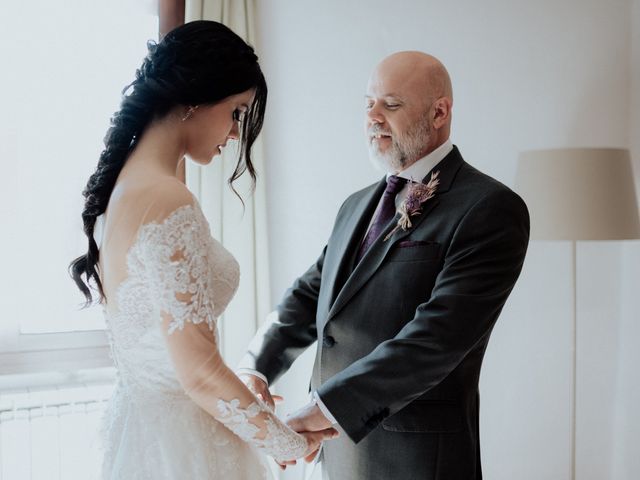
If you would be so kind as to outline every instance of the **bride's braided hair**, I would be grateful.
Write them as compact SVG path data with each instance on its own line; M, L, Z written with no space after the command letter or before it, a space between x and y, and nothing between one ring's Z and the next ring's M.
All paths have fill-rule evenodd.
M70 263L70 274L89 305L93 301L90 285L93 280L99 293L100 301L104 301L104 293L97 269L99 251L93 235L97 217L105 211L120 171L144 130L152 120L164 116L176 105L191 106L215 103L229 96L255 88L255 100L246 113L241 128L239 160L229 181L230 185L247 170L254 184L256 177L250 154L252 146L262 127L266 105L267 87L253 49L226 26L212 21L196 21L181 26L168 33L160 43L149 42L147 56L136 73L135 80L124 89L120 110L113 115L110 127L104 139L105 147L101 154L95 171L89 179L83 194L85 202L82 214L84 232L88 239L88 252Z

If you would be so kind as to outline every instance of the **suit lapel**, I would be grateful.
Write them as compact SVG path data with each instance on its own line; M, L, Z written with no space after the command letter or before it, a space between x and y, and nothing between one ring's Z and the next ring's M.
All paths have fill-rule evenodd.
M379 183L372 186L364 192L362 197L336 230L331 241L333 251L342 252L337 261L331 263L329 274L326 279L332 287L330 299L330 305L332 304L353 269L356 254L365 231L376 208L386 185L386 180L384 177ZM329 266L325 264L325 270Z
M395 227L400 217L398 213L363 257L341 288L334 284L334 300L327 317L327 321L337 314L365 284L380 267L393 245L400 241L420 226L439 203L438 196L449 190L456 174L463 161L456 146L432 171L439 171L440 183L434 197L429 200L423 205L421 214L412 218L412 226L406 230L399 229L386 241L382 241ZM386 182L383 180L374 191L375 196L368 199L368 208L358 208L359 214L366 217L353 222L359 224L351 232L349 249L343 258L340 273L346 267L345 260L350 259L348 266L353 265L354 258L361 239L381 195ZM423 181L428 181L431 175L430 171ZM352 219L356 220L355 210Z

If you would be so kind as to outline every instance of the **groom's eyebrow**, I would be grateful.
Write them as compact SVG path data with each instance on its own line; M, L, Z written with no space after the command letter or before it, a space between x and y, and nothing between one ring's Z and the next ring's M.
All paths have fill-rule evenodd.
M386 100L392 100L404 103L404 98L400 95L393 93L389 93L385 94L380 96L381 97L376 97L366 94L364 96L365 99L382 98Z

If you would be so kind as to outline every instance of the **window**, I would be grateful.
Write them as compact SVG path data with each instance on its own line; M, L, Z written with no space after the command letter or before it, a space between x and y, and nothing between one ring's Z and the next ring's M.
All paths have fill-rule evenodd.
M71 0L63 2L34 0L27 2L11 2L1 7L4 22L0 52L3 63L1 90L3 94L3 113L0 125L4 138L0 144L4 182L0 193L1 237L3 257L0 284L0 374L51 368L66 368L81 363L86 367L108 364L104 328L100 307L78 310L83 299L66 272L70 260L87 250L80 218L83 200L81 193L88 178L95 168L111 116L118 108L123 87L131 81L146 52L146 41L157 38L158 22L155 2L122 0L102 1Z

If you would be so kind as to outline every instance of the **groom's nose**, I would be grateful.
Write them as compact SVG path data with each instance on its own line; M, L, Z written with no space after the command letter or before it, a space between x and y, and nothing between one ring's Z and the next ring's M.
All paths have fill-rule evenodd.
M380 107L376 104L374 104L367 110L367 122L369 125L376 124L382 124L385 122L385 118Z

